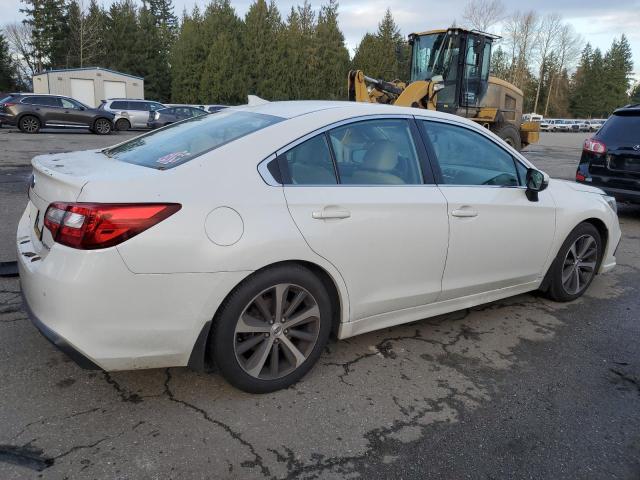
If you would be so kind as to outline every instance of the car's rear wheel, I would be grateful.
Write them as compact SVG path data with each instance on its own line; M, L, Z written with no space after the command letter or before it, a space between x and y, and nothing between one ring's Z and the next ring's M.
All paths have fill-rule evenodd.
M116 122L115 126L118 131L124 131L128 130L132 127L130 123L127 119L121 118L116 121Z
M106 135L111 133L112 129L112 125L110 121L104 118L98 118L94 123L93 130L96 134L101 135Z
M582 223L571 232L560 249L556 258L550 268L548 275L549 286L546 293L553 300L563 302L571 301L581 296L589 286L596 274L602 255L602 239L597 229L591 223Z
M24 115L20 120L18 125L20 130L25 133L38 133L41 127L41 122L37 117L30 115Z
M269 269L256 273L240 284L224 302L214 320L211 347L214 362L228 382L242 390L253 393L265 393L288 387L304 376L318 359L329 337L332 313L330 299L321 281L310 270L298 265L287 265Z

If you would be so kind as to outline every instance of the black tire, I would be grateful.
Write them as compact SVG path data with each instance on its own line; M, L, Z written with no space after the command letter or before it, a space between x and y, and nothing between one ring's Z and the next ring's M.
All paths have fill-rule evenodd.
M267 393L288 387L298 381L309 371L319 358L328 339L331 329L332 310L330 298L322 282L309 270L299 265L291 264L270 268L253 274L234 289L225 300L219 309L213 321L213 329L210 341L212 359L224 378L235 387L250 393ZM315 340L313 344L304 340L292 339L293 335L286 335L287 339L282 338L288 331L275 332L279 322L273 320L259 324L261 328L268 327L273 334L261 333L238 333L241 315L248 314L250 308L259 296L264 301L265 292L274 291L274 299L277 285L290 284L291 291L287 289L282 303L283 309L295 303L295 288L299 288L298 293L304 291L319 313L318 317L307 325L313 323ZM300 354L304 349L301 345L306 344L307 352L304 360L297 367L289 362L293 351L285 348L285 343L290 344L294 341L303 342L296 345ZM274 350L277 357L284 367L282 375L274 378L257 378L272 367L271 362ZM265 352L264 359L258 368L258 376L252 375L246 369L254 355L258 354L261 349ZM254 339L260 342L246 353L250 357L243 366L239 348L250 343L255 344ZM267 311L272 314L274 303L270 303ZM306 309L305 304L300 304L299 308ZM263 335L270 338L266 340L260 339ZM295 330L291 325L289 334ZM281 321L285 322L284 314Z
M600 264L603 253L603 248L602 239L598 230L592 224L584 222L575 227L571 232L561 247L545 278L545 282L548 286L545 292L546 296L555 301L562 302L568 302L579 298L587 289L595 276ZM590 236L595 241L595 251L585 264L593 262L593 270L588 269L580 270L576 273L576 264L571 262L573 254L570 252L575 243ZM565 278L567 278L566 273L573 267L574 274L570 275L571 278L577 277L583 281L576 292L571 289L567 287L563 281L563 272L565 272ZM584 274L590 273L587 278Z
M116 121L115 126L116 130L120 131L124 131L128 130L132 127L131 126L130 122L126 119L125 118L121 118Z
M112 125L111 121L105 118L99 118L95 120L92 130L95 134L102 135L107 135L111 133L113 129L113 125Z
M495 130L494 133L497 135L507 143L518 151L520 151L522 147L521 137L519 131L513 125L509 124L505 124Z
M22 132L32 134L38 133L41 127L41 123L38 117L31 115L25 115L20 118L18 123L18 127Z

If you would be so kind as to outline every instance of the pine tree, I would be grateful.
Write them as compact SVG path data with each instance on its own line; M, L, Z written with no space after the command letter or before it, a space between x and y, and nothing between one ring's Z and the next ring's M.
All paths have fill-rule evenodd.
M171 77L172 101L178 103L200 103L200 85L202 72L206 58L204 46L201 39L202 35L202 18L199 10L196 5L191 16L184 12L179 32L171 51Z
M11 57L8 44L2 32L0 32L0 92L8 92L17 88L17 72L15 63Z
M632 90L630 96L629 102L632 104L640 104L640 82L638 82Z
M633 66L631 48L626 37L623 33L619 41L614 39L611 47L607 52L603 60L605 70L606 74L602 80L604 97L605 102L602 106L604 113L608 113L625 104L628 100L628 93L631 86L631 77L633 70Z
M378 26L378 31L374 36L366 33L356 50L353 61L353 68L363 70L367 75L389 81L396 80L408 81L409 77L409 46L400 33L399 29L394 20L391 11L387 9L383 18Z
M279 96L281 81L278 64L281 60L278 47L279 36L282 29L282 20L274 2L267 4L266 0L256 0L250 7L245 17L245 25L243 39L244 53L246 57L245 73L249 93L270 99Z
M110 6L106 22L105 43L105 51L107 54L105 59L106 67L125 73L136 75L142 75L142 70L140 60L138 36L138 25L137 10L135 5L132 0L120 0Z
M171 97L171 80L168 60L169 52L163 49L162 29L157 25L157 18L145 2L140 10L138 18L139 24L137 31L137 46L136 51L139 63L137 71L145 80L145 97L166 103Z
M26 6L20 11L27 16L23 22L32 27L32 50L31 55L34 60L36 70L40 71L47 68L64 67L66 63L66 51L68 47L67 10L65 0L23 0Z
M104 31L104 13L95 0L91 0L88 11L84 11L82 0L72 0L68 5L68 47L66 61L67 67L101 66L102 61L104 57L102 46Z
M204 41L206 58L200 81L200 95L201 101L208 103L238 104L246 102L247 88L246 78L242 66L245 60L242 40L244 23L239 19L229 0L215 0L208 5L204 15L202 40Z
M338 4L336 0L329 0L329 3L321 7L316 28L315 53L318 69L313 75L316 93L315 98L336 99L345 99L347 94L346 89L346 78L349 68L349 53L345 45L344 37L338 26Z

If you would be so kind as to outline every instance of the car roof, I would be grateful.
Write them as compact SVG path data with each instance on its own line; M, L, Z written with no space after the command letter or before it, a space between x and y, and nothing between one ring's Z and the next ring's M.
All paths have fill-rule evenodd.
M122 101L141 102L145 102L162 103L154 100L139 99L125 98L109 98L103 101Z
M332 101L298 100L296 101L285 101L267 102L257 105L245 105L230 107L234 110L249 111L289 119L330 109L341 109L345 118L356 116L372 114L405 115L417 115L425 117L453 119L458 122L481 128L474 122L462 117L432 110L420 109L409 107L402 107L383 104L346 101Z
M636 113L636 112L640 113L640 103L636 103L638 104L629 104L615 110L613 114L626 113Z

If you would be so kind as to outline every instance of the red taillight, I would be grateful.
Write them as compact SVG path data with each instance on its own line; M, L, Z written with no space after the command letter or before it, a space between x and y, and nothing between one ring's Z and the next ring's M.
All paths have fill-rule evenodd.
M606 145L599 141L592 138L584 140L583 150L594 153L601 154L606 153Z
M87 250L92 249L106 248L119 244L153 226L181 209L181 204L112 204L90 203L75 203L53 202L47 209L44 220L44 224L50 231L55 242L74 248Z
M586 177L579 171L577 171L576 174L576 181L585 181Z

